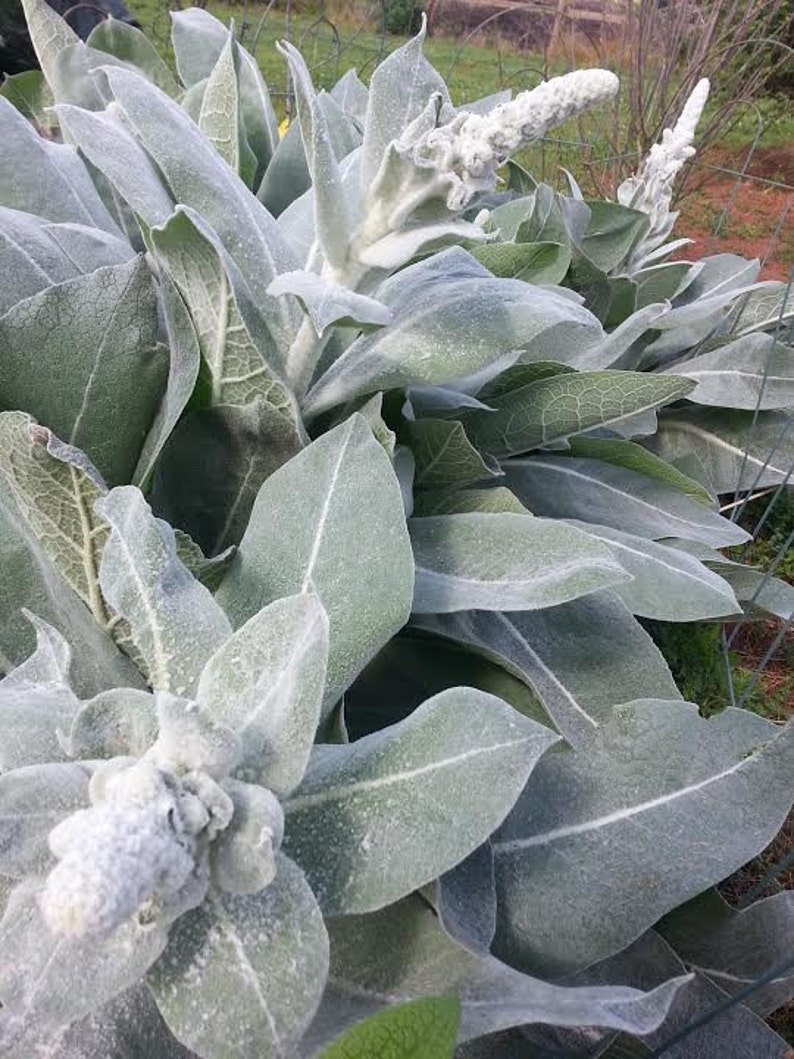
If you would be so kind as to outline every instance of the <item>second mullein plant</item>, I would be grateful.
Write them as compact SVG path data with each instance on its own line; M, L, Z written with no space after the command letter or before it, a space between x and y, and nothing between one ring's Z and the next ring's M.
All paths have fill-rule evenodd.
M299 114L283 140L258 65L217 20L195 8L172 15L176 76L139 31L109 19L83 44L42 0L24 2L42 73L7 79L0 96L0 647L0 1056L100 1059L319 1056L341 1032L398 1003L454 992L460 1000L459 1056L514 1056L527 1047L602 1057L634 1036L652 1049L756 975L759 949L774 963L791 914L780 894L736 914L711 888L772 840L791 805L792 733L737 708L707 722L686 702L638 618L682 621L790 614L792 591L720 553L747 535L717 511L717 495L784 480L784 452L740 458L731 439L752 415L759 448L794 404L786 292L731 255L671 264L672 182L688 154L708 85L698 85L678 123L611 203L587 202L572 177L569 197L534 182L510 156L567 119L613 98L619 81L607 70L578 71L521 93L456 108L416 37L377 68L367 89L351 72L328 93L316 93L301 55L285 43ZM789 998L792 980L783 973L730 1018L747 1054L774 1056L778 1039L757 1017Z

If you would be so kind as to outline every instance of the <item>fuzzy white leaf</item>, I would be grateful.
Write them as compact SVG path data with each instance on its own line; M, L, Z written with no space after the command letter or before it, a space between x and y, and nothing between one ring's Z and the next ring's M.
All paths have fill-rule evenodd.
M167 524L153 517L141 493L133 487L118 487L96 503L96 511L110 524L111 532L103 552L99 578L103 595L112 609L129 623L133 643L146 661L152 688L173 691L176 695L193 694L205 659L227 638L231 631L228 621L206 588L193 578L177 558L173 532Z

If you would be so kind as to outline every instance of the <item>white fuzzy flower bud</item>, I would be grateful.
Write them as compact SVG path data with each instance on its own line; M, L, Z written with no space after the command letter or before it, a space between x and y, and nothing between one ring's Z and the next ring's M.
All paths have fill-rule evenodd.
M675 126L664 130L661 142L654 144L639 171L620 185L616 194L619 204L647 213L650 220L650 227L647 235L633 255L635 268L640 264L642 256L661 244L671 232L676 215L670 211L674 182L684 164L696 153L693 144L697 126L708 98L710 86L709 79L700 80L688 98Z
M180 790L149 762L140 763L111 773L101 790L104 799L90 808L76 812L54 828L49 837L50 848L59 861L46 880L40 905L46 922L54 932L74 937L105 936L133 915L149 898L170 898L187 885L196 867L194 833L209 818L196 796Z
M418 166L435 169L439 175L448 179L447 207L455 211L463 209L477 193L491 189L495 186L497 170L518 150L543 136L551 129L587 108L606 101L616 94L619 86L618 78L608 70L594 69L574 72L543 82L534 89L521 93L513 100L499 105L487 114L460 113L452 122L426 133L414 146L413 157Z

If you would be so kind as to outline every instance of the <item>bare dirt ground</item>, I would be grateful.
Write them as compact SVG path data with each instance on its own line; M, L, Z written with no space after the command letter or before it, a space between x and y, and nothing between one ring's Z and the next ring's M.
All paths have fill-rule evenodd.
M732 152L716 148L707 152L701 161L704 168L690 182L691 190L680 203L681 215L676 228L676 235L686 236L696 241L680 255L688 259L710 253L731 252L750 258L757 257L764 262L761 279L787 280L794 263L794 144L781 148L755 149L746 167L746 179L739 179L731 173L720 173L720 169L743 170L747 161L747 151ZM712 235L719 225L719 235Z

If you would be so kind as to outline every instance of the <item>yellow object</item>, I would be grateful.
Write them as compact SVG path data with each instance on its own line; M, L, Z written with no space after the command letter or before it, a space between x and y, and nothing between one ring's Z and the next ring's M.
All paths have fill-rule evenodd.
M281 122L278 127L278 133L280 139L284 137L289 128L290 124L290 117L285 117Z

